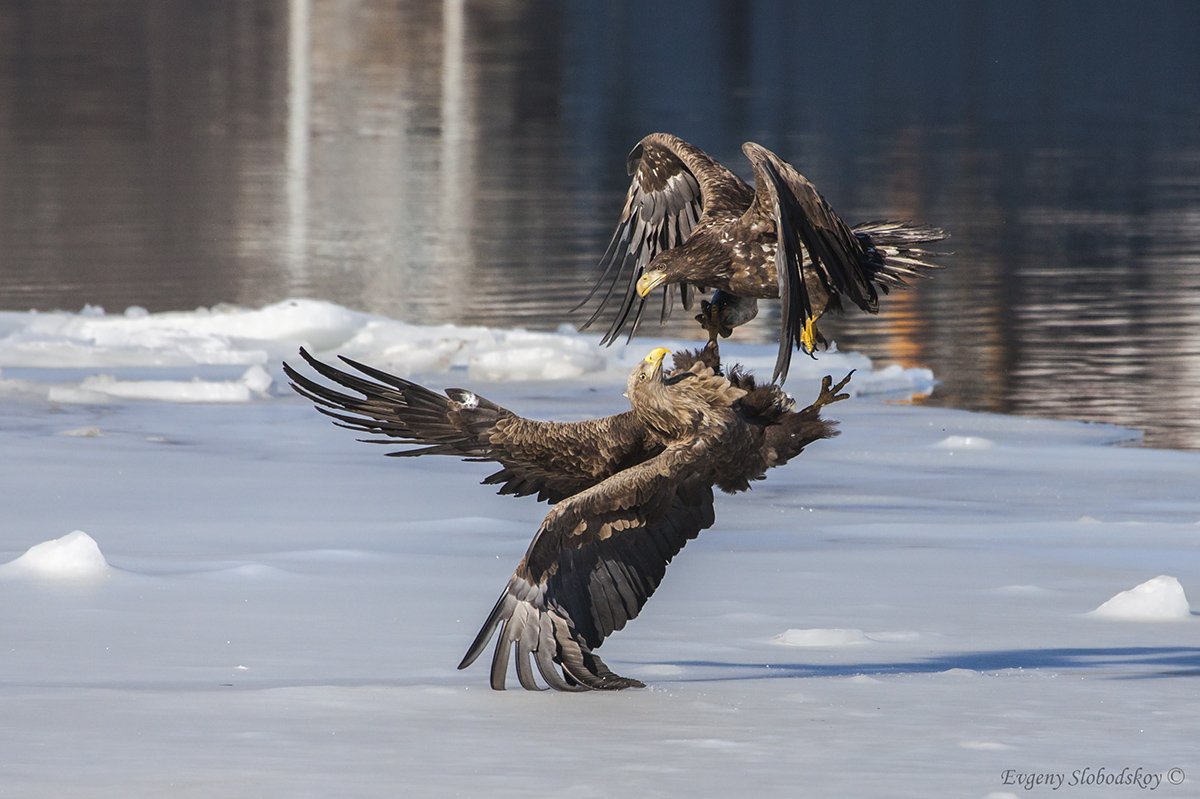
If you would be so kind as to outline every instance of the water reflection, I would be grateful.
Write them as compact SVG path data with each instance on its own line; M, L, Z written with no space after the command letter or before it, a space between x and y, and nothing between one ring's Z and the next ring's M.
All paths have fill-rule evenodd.
M851 221L886 215L933 221L954 232L952 267L915 291L892 297L880 319L852 317L824 325L842 344L885 359L930 365L944 382L931 401L969 408L1104 420L1146 427L1150 443L1200 448L1200 310L1200 84L1200 5L1162 2L1140 7L1091 3L756 4L465 2L237 2L0 0L0 305L6 308L144 305L154 310L309 295L417 321L556 326L584 289L616 219L625 185L623 156L642 134L659 128L679 133L742 171L741 141L756 139L794 161ZM769 313L748 334L765 338L777 322ZM670 332L694 330L679 314Z

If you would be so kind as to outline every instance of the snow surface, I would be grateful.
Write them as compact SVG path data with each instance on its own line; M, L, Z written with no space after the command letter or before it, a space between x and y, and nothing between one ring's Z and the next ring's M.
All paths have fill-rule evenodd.
M180 314L0 314L0 473L5 501L0 523L0 697L0 797L626 796L989 797L1052 794L1005 781L1004 773L1183 769L1187 782L1157 789L1164 796L1192 796L1200 768L1194 740L1200 709L1200 619L1130 622L1088 613L1117 592L1165 573L1194 593L1200 581L1200 454L1116 446L1136 435L1110 426L965 413L891 402L930 389L925 370L874 369L864 357L844 352L797 360L788 387L801 401L816 395L819 376L857 368L855 390L899 392L843 402L829 410L843 430L743 494L718 498L716 525L687 546L642 614L601 650L616 671L649 682L649 690L587 695L489 691L485 666L454 668L541 521L546 506L477 486L489 467L446 459L389 459L332 425L284 387L278 361L302 342L322 353L340 352L440 385L463 385L526 415L577 419L621 410L624 372L658 340L603 351L578 334L417 327L320 303L299 300L259 309L220 308ZM98 579L33 578L16 567L40 546L77 529L59 564L86 563ZM51 391L95 391L102 374L116 384L173 381L177 388L66 402ZM224 403L199 402L193 381L245 384L248 394ZM771 348L727 346L725 356L770 371ZM1086 786L1081 797L1129 796L1129 786Z

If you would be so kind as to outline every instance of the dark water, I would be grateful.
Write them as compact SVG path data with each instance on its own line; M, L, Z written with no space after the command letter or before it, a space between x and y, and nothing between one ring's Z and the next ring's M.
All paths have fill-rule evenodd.
M935 222L953 231L951 268L916 290L892 297L880 318L853 316L822 327L841 344L884 360L927 365L944 381L930 402L967 408L1108 421L1145 428L1152 445L1200 448L1200 3L594 3L266 2L168 0L0 1L0 308L145 307L160 311L231 302L255 305L301 294L412 320L556 326L587 285L623 202L625 153L647 131L675 131L746 174L739 146L756 139L798 165L850 221L891 216ZM769 337L773 317L741 335Z

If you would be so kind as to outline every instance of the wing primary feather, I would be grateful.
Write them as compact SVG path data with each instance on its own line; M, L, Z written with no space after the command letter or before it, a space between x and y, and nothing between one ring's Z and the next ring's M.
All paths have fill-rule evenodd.
M537 683L534 677L531 659L538 645L538 612L531 606L527 604L521 604L513 620L519 614L519 629L516 644L516 664L519 683L525 690L536 691L543 690Z
M499 691L505 690L505 685L508 668L508 664L513 644L507 636L508 619L505 619L501 624L496 640L496 644L490 672L490 684L493 689Z
M811 314L811 306L801 269L801 260L795 246L796 240L789 213L779 193L786 190L781 177L769 160L764 161L765 171L775 190L774 214L777 234L776 267L781 303L781 334L772 381L782 384L785 380L790 366L792 350L800 341L800 332Z
M510 588L507 587L501 595L458 666L459 670L465 669L475 662L486 647L492 636L502 621L510 615L516 600L510 592Z
M538 621L539 635L538 646L535 652L535 660L542 677L551 688L561 691L581 691L587 689L578 683L569 683L564 679L554 658L559 646L554 635L554 623L548 613L542 613Z
M622 245L611 257L589 295L589 300L608 274L612 272L606 291L593 314L579 329L585 329L595 322L607 307L619 283L627 261L629 257L628 250L628 240L632 234L632 226L626 222L622 227L625 231Z
M618 226L599 262L603 269L587 294L580 302L569 310L573 313L586 305L594 296L615 264L619 259L613 258L617 252L627 226L623 223Z

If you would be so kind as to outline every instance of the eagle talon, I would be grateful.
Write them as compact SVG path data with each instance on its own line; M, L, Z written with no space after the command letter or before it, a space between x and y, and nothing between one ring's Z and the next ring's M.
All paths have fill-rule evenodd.
M818 397L811 407L818 408L840 401L850 398L849 393L839 393L846 385L850 380L855 370L851 370L844 378L835 385L832 384L832 378L829 374L822 378L821 389Z
M719 303L701 300L701 312L694 317L695 319L709 335L709 340L714 342L719 338L729 338L734 329L722 320L722 307Z
M805 353L815 360L815 352L817 347L818 341L824 338L817 332L816 325L816 319L813 317L808 317L805 321L800 337L801 346Z

